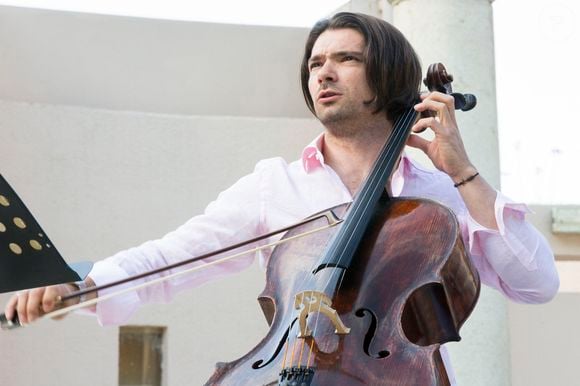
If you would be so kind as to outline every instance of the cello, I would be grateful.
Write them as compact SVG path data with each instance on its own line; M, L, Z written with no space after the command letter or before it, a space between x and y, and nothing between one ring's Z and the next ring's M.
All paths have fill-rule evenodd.
M459 330L474 308L480 292L479 277L467 254L460 235L458 222L450 209L432 200L417 198L393 198L386 193L385 187L396 165L417 115L412 106L398 118L370 173L352 202L331 208L332 215L345 220L339 225L319 232L305 240L279 245L270 258L267 269L267 285L258 300L270 327L269 332L257 346L240 359L227 363L219 363L205 386L276 386L371 385L375 386L408 385L450 385L439 350L440 344L460 340ZM430 65L424 82L431 90L451 94L451 77L441 63ZM475 106L476 100L472 94L452 94L455 98L455 108L467 111ZM321 219L290 230L284 237L289 238L323 225Z

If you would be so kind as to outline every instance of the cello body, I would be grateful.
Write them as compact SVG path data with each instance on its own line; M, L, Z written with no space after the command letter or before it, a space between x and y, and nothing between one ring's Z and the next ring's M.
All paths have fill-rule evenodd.
M236 361L220 364L205 386L272 386L276 385L325 386L450 385L439 351L440 344L460 340L458 331L475 306L480 290L479 277L466 252L460 234L458 222L451 210L431 200L410 198L388 198L385 194L377 203L373 216L357 249L353 263L345 272L341 283L332 299L332 305L350 332L339 336L330 320L320 313L310 313L307 322L313 333L311 337L298 338L297 314L292 304L295 294L300 293L306 283L326 281L325 271L340 269L329 266L313 274L319 257L341 225L315 234L303 239L278 246L269 260L266 287L258 299L271 328L262 341L250 352ZM287 233L286 238L320 225L313 222ZM339 216L346 210L346 204L333 209Z

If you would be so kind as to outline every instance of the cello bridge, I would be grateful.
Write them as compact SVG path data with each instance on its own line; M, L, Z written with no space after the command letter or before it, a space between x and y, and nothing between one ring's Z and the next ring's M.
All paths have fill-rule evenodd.
M329 318L335 328L335 334L344 335L350 333L350 328L346 327L335 310L331 306L332 300L325 294L318 291L309 290L296 294L294 305L295 309L300 310L298 318L300 331L298 337L303 338L312 336L312 331L308 328L306 320L310 313L318 312L323 314Z

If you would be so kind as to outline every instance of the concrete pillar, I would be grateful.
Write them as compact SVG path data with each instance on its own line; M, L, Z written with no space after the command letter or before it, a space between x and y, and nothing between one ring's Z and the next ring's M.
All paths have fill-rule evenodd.
M351 0L334 11L332 14L343 11L346 12L353 12L362 13L374 16L385 20L392 23L392 8L387 0Z
M499 187L499 164L496 107L492 11L491 0L389 0L393 8L393 22L411 42L421 58L425 72L430 63L443 62L455 79L453 83L454 90L476 94L479 105L471 112L457 114L464 141L472 161L481 173L492 185ZM476 310L462 330L463 342L448 345L459 385L492 385L497 386L510 384L510 364L506 302L496 291L484 287Z

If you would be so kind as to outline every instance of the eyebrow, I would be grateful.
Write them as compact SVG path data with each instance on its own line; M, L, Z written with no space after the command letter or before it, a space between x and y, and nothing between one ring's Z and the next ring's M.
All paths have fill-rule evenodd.
M338 51L330 54L329 57L334 58L348 56L353 56L361 58L365 56L364 55L363 52L357 51ZM308 61L309 64L313 62L316 62L321 60L325 55L320 54L318 55L312 56Z

